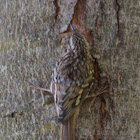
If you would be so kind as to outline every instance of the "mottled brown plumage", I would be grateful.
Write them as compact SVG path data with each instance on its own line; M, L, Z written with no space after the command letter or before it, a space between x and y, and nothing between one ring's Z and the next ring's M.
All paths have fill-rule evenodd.
M53 93L54 97L55 106L58 118L59 121L64 125L68 125L68 120L72 119L71 118L76 112L88 95L91 88L94 82L94 60L90 52L90 47L87 41L83 35L78 31L72 30L72 35L69 42L69 48L68 48L66 53L64 53L57 63L53 73L51 85L51 92ZM69 138L67 137L63 140L70 140L73 138ZM70 133L72 132L68 132L62 131L66 133ZM68 134L62 134L65 135L70 135ZM65 127L64 128L64 129L68 127L69 126Z

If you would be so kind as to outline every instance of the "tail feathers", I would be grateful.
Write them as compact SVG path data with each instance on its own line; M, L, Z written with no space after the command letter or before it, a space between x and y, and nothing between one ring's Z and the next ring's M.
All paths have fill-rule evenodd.
M70 119L66 120L63 124L61 124L60 130L61 128L60 133L60 140L75 140L75 119L74 114Z

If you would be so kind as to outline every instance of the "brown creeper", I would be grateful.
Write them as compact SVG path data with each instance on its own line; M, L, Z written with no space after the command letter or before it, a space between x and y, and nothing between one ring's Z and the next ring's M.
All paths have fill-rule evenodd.
M94 82L94 66L93 59L90 52L90 47L87 41L83 35L80 32L73 29L73 28L71 24L72 31L72 35L70 39L69 46L69 48L66 53L63 54L63 55L57 63L57 65L54 69L51 85L51 92L53 93L54 97L55 106L58 118L58 119L63 125L61 132L61 139L66 140L73 140L74 138L74 130L70 130L74 127L69 123L73 123L75 122L70 122L75 115L76 112L82 104L88 95L92 86Z

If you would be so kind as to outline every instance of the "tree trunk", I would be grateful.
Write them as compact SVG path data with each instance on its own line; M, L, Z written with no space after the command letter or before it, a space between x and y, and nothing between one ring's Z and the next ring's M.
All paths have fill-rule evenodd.
M0 139L3 140L13 139L18 140L59 140L59 125L56 120L56 115L54 105L42 106L40 103L41 94L38 90L30 88L30 80L40 85L41 87L48 88L51 80L51 72L58 58L65 49L67 47L70 28L69 24L72 23L73 27L77 29L84 34L90 44L92 55L96 57L103 76L106 76L110 84L110 92L111 96L107 96L96 98L94 103L91 107L91 112L89 112L89 106L91 101L89 100L84 103L76 123L76 139L87 140L126 140L139 140L140 113L138 109L140 108L140 97L139 93L140 81L140 76L139 72L140 68L139 64L139 52L138 48L140 44L139 34L139 2L130 0L73 0L32 0L28 1L24 0L1 0L0 5L0 129Z

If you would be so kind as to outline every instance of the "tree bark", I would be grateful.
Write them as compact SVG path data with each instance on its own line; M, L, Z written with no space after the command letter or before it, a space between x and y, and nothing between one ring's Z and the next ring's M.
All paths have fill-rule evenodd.
M114 140L135 140L139 139L140 114L139 110L140 106L140 97L139 93L140 81L139 50L138 48L140 43L139 22L139 2L130 0L112 0L62 0L32 0L28 1L24 0L19 0L15 1L9 0L6 1L2 0L0 3L0 129L0 139L11 139L20 140L24 139L35 140L59 140L59 125L56 120L56 115L54 105L42 106L40 102L41 95L38 91L29 87L30 83L29 82L30 80L39 84L41 87L48 88L51 80L51 72L58 58L67 46L68 42L67 42L70 29L69 25L70 21L74 27L84 34L90 44L93 56L97 58L98 63L102 73L101 76L106 76L110 84L110 92L111 96L107 96L96 98L94 103L91 108L91 114L89 111L90 100L86 101L80 112L76 125L76 138L83 140L97 140L101 139Z

